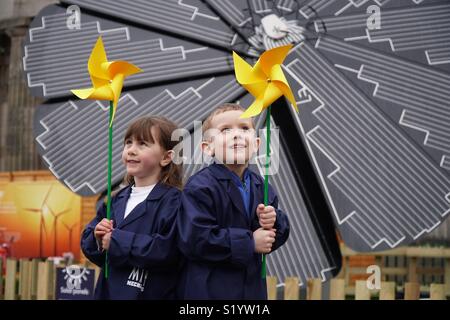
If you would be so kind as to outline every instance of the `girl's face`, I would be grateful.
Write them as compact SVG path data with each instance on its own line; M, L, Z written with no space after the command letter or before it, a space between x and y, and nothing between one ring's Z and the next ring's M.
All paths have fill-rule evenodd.
M137 179L142 180L149 177L158 176L160 174L162 167L168 164L167 159L167 152L156 142L152 143L148 141L142 141L134 138L130 138L125 141L122 157L122 160L126 167L127 173ZM152 127L152 135L154 133Z

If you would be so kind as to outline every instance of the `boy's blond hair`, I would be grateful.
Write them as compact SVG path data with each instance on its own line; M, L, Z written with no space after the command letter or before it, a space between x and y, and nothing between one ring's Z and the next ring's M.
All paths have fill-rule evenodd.
M211 124L214 117L219 114L229 111L240 111L244 112L245 108L237 104L233 103L225 103L220 105L213 110L204 121L202 127L202 133L204 134L207 130L211 129ZM255 125L253 119L253 117L251 120L253 128L254 129L255 129Z

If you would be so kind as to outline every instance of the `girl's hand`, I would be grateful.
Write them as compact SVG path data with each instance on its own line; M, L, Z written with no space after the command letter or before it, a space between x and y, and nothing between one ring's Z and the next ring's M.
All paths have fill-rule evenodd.
M261 227L267 230L271 229L274 227L276 219L276 212L273 206L264 206L263 204L259 204L256 210L257 215L259 219L259 223Z
M105 234L112 231L113 229L113 220L109 220L105 218L104 218L97 224L94 230L94 235L97 241L101 241Z
M102 241L102 248L105 250L109 250L110 243L111 239L111 234L113 233L109 232L107 233L103 236L103 237L101 241Z

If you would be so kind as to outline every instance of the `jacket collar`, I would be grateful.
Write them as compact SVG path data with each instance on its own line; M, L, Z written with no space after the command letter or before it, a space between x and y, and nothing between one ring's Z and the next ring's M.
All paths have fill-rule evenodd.
M131 186L128 186L119 192L119 193L116 197L116 201L113 201L112 206L113 211L116 222L116 226L121 228L137 219L146 213L148 203L159 199L166 193L169 188L168 186L161 183L157 183L145 200L134 208L124 220L124 216L126 205L132 191Z
M207 167L218 180L232 180L232 176L233 172L230 171L225 165L215 162L213 163ZM251 177L251 183L257 185L261 184L261 182L258 178L256 174L248 168L245 169L248 170L248 171Z
M146 201L154 200L158 200L160 198L166 193L169 188L167 185L158 182L147 197ZM131 187L133 186L129 185L119 192L119 193L116 197L118 198L116 199L121 199L125 198L127 201L132 191Z
M223 164L213 163L207 167L211 172L215 178L219 180L223 185L234 206L242 213L246 220L251 224L251 220L256 216L256 208L258 204L258 196L261 192L265 192L261 188L261 180L259 176L255 173L248 169L251 177L251 182L250 180L252 197L251 208L250 221L249 221L247 212L245 209L241 194L237 186L233 183L231 174L233 173L227 168Z

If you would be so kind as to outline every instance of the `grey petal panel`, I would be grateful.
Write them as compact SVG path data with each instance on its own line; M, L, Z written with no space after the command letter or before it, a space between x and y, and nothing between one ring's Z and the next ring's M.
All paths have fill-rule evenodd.
M347 11L351 11L357 9L371 1L369 0L309 0L307 1L303 1L300 5L299 12L303 18L308 20L331 14L335 15L339 15L343 12ZM376 2L386 2L390 0L381 1Z
M337 225L346 244L358 251L382 250L409 243L434 229L450 211L450 181L448 176L398 125L387 118L383 111L358 89L329 62L308 43L297 45L288 58L286 69L290 82L297 97L302 99L302 112L294 117L308 147L313 162ZM321 38L315 46L320 45Z
M400 7L398 1L392 1L380 8L380 28L369 28L367 21L369 16L363 7L360 13L323 17L313 23L317 32L330 34L350 42L355 42L401 56L449 72L450 68L450 1L423 2L419 5L412 6L410 2L408 6ZM395 7L388 6L395 3Z
M199 0L185 0L181 1L177 0L135 0L131 2L124 0L67 0L62 2L79 5L82 9L84 8L126 20L132 23L138 23L165 32L170 32L180 36L185 37L229 49L233 47L236 50L245 52L248 47L227 24L214 14L204 3Z
M365 13L368 18L370 14L367 13L367 7L374 5L383 9L385 8L408 7L414 7L446 1L444 0L307 0L305 1L300 1L299 6L299 12L304 19L313 21L317 18L319 20L326 17L336 16L349 16L356 13L360 14Z
M144 72L129 77L125 82L125 86L160 83L161 81L180 80L190 77L212 75L228 72L233 73L232 60L229 53L192 43L165 35L132 27L98 18L85 13L81 13L81 29L68 29L66 24L68 17L64 8L52 5L43 10L33 22L29 31L29 37L25 43L23 63L29 87L34 95L49 98L65 96L73 96L70 89L86 88L92 86L87 67L87 62L93 47L99 35L102 36L109 60L126 60L140 67Z
M317 43L316 49L334 63L338 70L346 74L349 79L369 96L392 120L400 125L418 144L422 145L431 157L435 160L435 164L450 171L450 74L443 72L415 63L365 47L360 46L327 36Z
M34 130L39 151L49 168L57 178L73 191L81 195L92 195L100 193L106 188L107 171L108 119L109 114L107 102L103 101L80 100L76 101L70 100L64 103L45 104L38 107L35 117ZM123 93L119 103L114 124L113 147L113 166L112 179L114 184L122 180L125 172L124 167L121 163L121 155L123 147L123 137L129 123L134 119L144 115L163 115L178 123L182 127L188 129L193 126L194 121L202 119L211 109L222 102L232 100L243 94L243 90L235 81L233 76L221 76L182 83L157 86L151 88L128 91Z
M311 214L311 209L307 207L303 195L295 177L297 173L290 161L289 150L287 146L286 139L282 134L277 134L278 130L275 121L271 117L271 126L272 130L271 139L271 163L278 163L278 170L270 175L269 182L277 192L281 209L288 215L291 227L289 239L282 247L267 257L268 274L276 276L279 281L284 282L284 278L296 275L299 279L299 285L303 287L307 284L307 280L311 278L319 278L323 281L327 281L339 272L341 265L341 258L334 233L331 233L328 242L322 240L324 232L329 232L325 228L326 223L314 223ZM265 171L265 138L266 134L265 125L265 113L263 112L257 119L256 127L263 142L258 154L251 161L251 169L264 177ZM195 164L184 165L184 174L186 179L207 165L208 161L201 152L198 141L194 143L195 135L186 136L186 143L192 146L195 151L193 157ZM237 101L240 105L247 106L255 99L248 94ZM201 131L201 126L196 128Z

